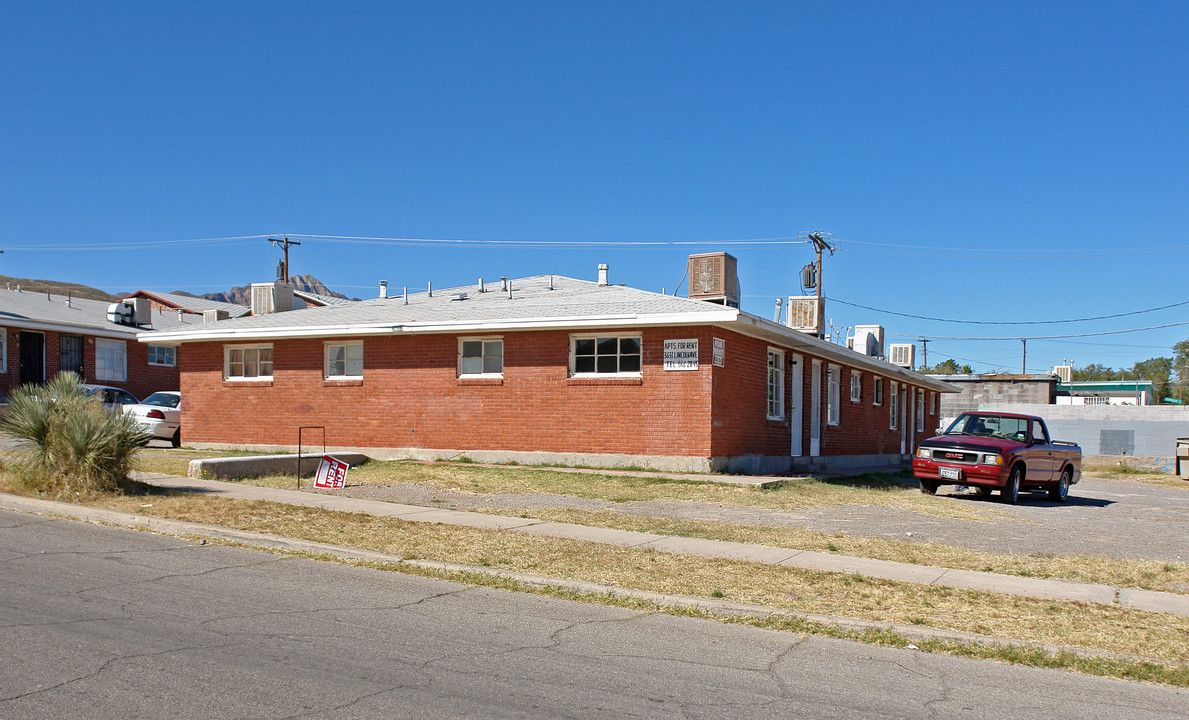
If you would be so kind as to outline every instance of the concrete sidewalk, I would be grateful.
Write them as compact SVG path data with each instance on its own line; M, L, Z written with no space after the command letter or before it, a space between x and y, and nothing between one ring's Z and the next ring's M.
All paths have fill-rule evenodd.
M1112 587L1103 585L1023 577L919 565L768 546L600 528L547 521L407 505L320 493L281 489L138 472L137 480L159 487L248 500L259 500L400 519L413 522L429 522L562 538L702 557L719 557L758 563L830 572L852 573L867 577L1045 599L1119 605L1127 608L1189 616L1189 595Z

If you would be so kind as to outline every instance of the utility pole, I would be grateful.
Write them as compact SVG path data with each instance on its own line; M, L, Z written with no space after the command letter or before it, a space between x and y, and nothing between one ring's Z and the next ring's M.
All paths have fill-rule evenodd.
M1026 338L1021 338L1023 349L1022 364L1021 375L1026 374Z
M289 247L292 245L300 245L300 241L291 241L284 234L280 240L274 238L270 236L268 240L274 247L279 246L283 246L284 258L283 262L282 281L288 283L290 275L289 266Z
M921 338L920 341L922 345L923 365L923 369L927 370L929 366L927 362L927 344L929 340L925 338Z
M828 250L831 256L835 252L835 247L823 237L823 233L819 232L813 232L805 236L814 246L816 253L816 298L820 299L822 292L822 258L823 250Z

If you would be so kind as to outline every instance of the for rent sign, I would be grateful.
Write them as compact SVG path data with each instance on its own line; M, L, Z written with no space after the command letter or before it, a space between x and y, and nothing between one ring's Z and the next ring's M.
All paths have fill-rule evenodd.
M324 455L317 471L314 487L336 489L345 487L345 481L349 465L329 455Z
M690 339L664 340L664 371L677 371L698 370L698 338Z

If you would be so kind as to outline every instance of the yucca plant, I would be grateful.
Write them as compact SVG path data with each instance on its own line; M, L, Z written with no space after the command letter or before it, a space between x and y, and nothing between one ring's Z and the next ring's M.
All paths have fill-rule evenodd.
M10 394L7 413L2 426L5 432L32 443L21 467L24 483L41 493L68 498L115 490L131 469L136 451L150 439L130 416L105 408L98 398L88 396L74 373L61 373L44 386L23 385Z

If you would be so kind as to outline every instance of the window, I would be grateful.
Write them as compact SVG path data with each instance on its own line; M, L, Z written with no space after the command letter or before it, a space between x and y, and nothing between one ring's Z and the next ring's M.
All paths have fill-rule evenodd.
M883 404L883 390L884 389L883 378L875 377L873 380L873 405L878 406Z
M96 340L96 376L99 380L124 382L127 378L127 366L126 345L124 341L101 339Z
M148 345L148 364L153 365L176 367L176 348L172 346L158 345Z
M925 398L923 389L916 389L916 405L915 409L916 419L916 428L917 432L924 432L924 421L925 411L924 402Z
M784 375L785 367L783 351L769 348L767 352L767 418L773 420L784 420Z
M273 350L271 345L245 345L225 347L225 379L271 379L273 374Z
M860 402L862 393L861 374L860 372L852 370L850 374L850 400L853 402Z
M641 338L637 335L625 336L573 337L571 341L572 374L624 374L641 372Z
M840 368L834 365L830 365L827 372L827 425L838 425L840 422Z
M501 338L461 338L460 343L458 372L460 376L471 375L482 375L497 376L502 375L503 367L503 344Z
M0 373L7 372L7 328L0 327Z
M1050 441L1044 424L1038 420L1032 420L1032 438L1034 443L1047 445Z
M894 430L898 428L898 417L899 395L897 385L894 381L890 386L890 399L889 403L890 413L890 429Z
M325 379L342 378L361 378L363 374L363 341L358 341L348 342L328 343L324 344L324 375Z

